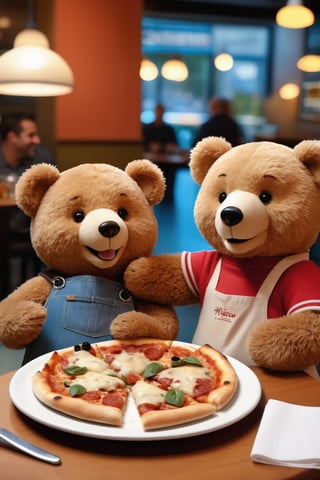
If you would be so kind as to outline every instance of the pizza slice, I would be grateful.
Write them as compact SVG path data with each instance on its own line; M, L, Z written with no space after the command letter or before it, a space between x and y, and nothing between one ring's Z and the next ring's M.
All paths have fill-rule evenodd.
M32 379L33 391L37 398L49 407L72 416L86 420L118 426L122 426L128 395L127 386L123 379L119 378L114 371L110 369L103 359L98 358L92 346L88 349L72 348L53 353L51 357L41 371L36 372Z
M203 403L207 403L215 407L216 411L222 409L232 398L237 390L238 382L237 376L235 371L228 359L221 353L213 348L209 345L205 345L195 349L186 348L178 346L171 349L174 354L171 358L171 367L157 370L154 374L146 375L150 381L151 377L160 387L167 390L171 389L181 391L198 402Z
M144 379L135 383L132 388L132 393L145 430L156 429L180 424L201 419L213 414L227 404L232 398L237 389L237 376L232 366L227 358L208 344L197 349L190 346L178 345L173 344L165 354L165 361L159 362L152 362L146 366L143 374ZM170 366L166 365L170 357Z
M189 395L185 394L181 391L174 391L171 389L167 391L154 383L141 380L139 380L131 388L132 395L139 413L144 430L156 429L178 425L200 419L211 415L215 413L215 407L207 403L199 403L192 399Z

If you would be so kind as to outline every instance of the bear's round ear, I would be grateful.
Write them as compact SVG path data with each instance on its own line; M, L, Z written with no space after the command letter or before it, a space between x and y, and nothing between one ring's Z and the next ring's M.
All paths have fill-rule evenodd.
M293 149L293 151L296 156L308 169L314 178L317 185L320 186L320 141L316 140L304 140L296 145Z
M222 137L214 137L210 136L212 137L207 137L197 143L195 147L191 151L189 166L191 175L196 182L201 185L208 171L213 163L222 155L228 151L232 149L232 145L228 142Z
M148 202L151 206L157 204L163 199L165 191L165 179L161 169L155 164L148 160L144 159L142 160L134 160L128 163L125 169L125 173L133 179L139 186L146 198Z
M51 185L55 183L60 176L60 172L55 166L44 163L40 163L32 166L22 174L17 183L15 192L16 202L18 206L22 209L25 214L31 217L34 217L37 211L41 201L44 195Z

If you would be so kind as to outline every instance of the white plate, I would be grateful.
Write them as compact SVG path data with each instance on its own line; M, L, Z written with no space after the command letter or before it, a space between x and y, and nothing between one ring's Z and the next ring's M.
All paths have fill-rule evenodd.
M42 369L44 363L50 358L51 353L38 357L22 367L15 373L10 383L9 389L12 402L26 416L42 424L62 431L84 436L105 439L137 441L164 440L196 436L219 430L237 422L249 414L257 405L261 396L261 385L253 371L237 360L230 357L228 359L235 369L239 380L238 389L234 397L226 407L214 415L201 420L185 424L180 426L145 432L142 427L141 422L132 397L129 397L123 427L108 426L76 419L45 406L35 397L32 391L32 377L35 372ZM177 344L195 347L197 346L181 342L174 342Z

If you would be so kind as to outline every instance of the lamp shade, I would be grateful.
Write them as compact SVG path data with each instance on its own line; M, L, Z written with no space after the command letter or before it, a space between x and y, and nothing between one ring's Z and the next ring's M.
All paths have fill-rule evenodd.
M18 34L14 43L14 48L6 52L0 56L0 94L6 95L23 96L37 96L41 97L62 95L67 94L72 92L74 87L74 77L71 69L62 57L49 48L49 43L45 35L41 32L35 29L26 29Z
M38 46L46 48L49 48L49 42L46 36L41 31L34 28L27 28L16 35L14 42L14 48L24 46Z
M179 82L183 81L187 79L189 73L187 67L183 61L177 58L175 58L165 62L162 67L161 72L162 75L165 79Z
M289 0L286 6L281 8L276 15L276 23L281 26L287 28L303 28L311 26L314 22L314 15L312 11L303 5L302 1L296 0Z

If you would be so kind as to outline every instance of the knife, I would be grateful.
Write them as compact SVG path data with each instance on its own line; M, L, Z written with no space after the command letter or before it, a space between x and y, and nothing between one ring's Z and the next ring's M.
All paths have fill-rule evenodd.
M0 431L0 443L14 448L32 456L40 460L53 464L57 465L61 463L61 459L57 456L46 451L30 443L6 429L2 428Z

